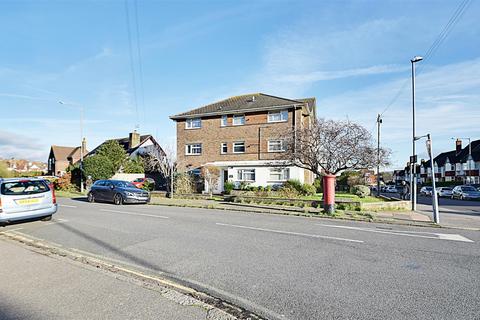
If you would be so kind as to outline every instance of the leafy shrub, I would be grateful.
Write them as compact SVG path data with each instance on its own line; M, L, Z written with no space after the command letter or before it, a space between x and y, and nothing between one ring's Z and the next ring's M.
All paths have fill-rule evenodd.
M54 181L54 189L57 190L67 191L71 192L76 191L76 188L74 184L73 185L71 181L72 179L71 174L68 172L63 175L63 176L59 178Z
M317 194L318 193L322 193L323 191L323 189L322 178L315 178L313 185L315 186Z
M370 195L370 189L368 186L362 185L355 185L351 187L350 192L351 193L356 195L360 197L361 198L363 198L369 195Z
M302 187L302 194L305 195L310 196L315 195L317 190L315 186L310 184L303 184Z
M248 191L249 189L249 183L244 181L241 181L239 186L240 190Z
M85 159L83 163L83 169L86 176L91 176L94 181L98 180L107 179L111 178L115 173L116 171L113 164L107 157L102 155L96 154L97 155L90 156Z
M272 187L273 186L269 185L265 187L265 191L270 192L272 191Z
M155 183L148 180L146 180L143 184L142 189L145 190L149 191L153 191L155 187Z
M130 158L126 160L123 166L123 172L126 173L144 173L144 164L142 158L141 158L137 156L137 157L130 159Z
M175 193L184 194L190 194L195 192L196 190L196 186L195 181L193 176L187 173L180 173L175 177L174 184L174 191Z
M283 187L286 188L290 188L294 189L300 193L302 192L302 184L299 180L295 179L291 179L286 181Z
M224 184L224 193L228 195L229 194L231 194L231 192L234 188L235 186L233 182L232 182L229 181Z

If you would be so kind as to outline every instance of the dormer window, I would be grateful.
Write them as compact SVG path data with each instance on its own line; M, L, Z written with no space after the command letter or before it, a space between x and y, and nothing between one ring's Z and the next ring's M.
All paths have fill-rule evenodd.
M201 128L201 118L191 118L186 120L186 129L194 129Z

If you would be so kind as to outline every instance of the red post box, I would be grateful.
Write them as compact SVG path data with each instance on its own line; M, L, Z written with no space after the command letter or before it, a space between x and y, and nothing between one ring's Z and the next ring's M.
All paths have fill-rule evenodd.
M324 208L325 212L329 213L330 214L334 213L335 209L335 184L336 176L334 175L327 175L323 176L323 188Z

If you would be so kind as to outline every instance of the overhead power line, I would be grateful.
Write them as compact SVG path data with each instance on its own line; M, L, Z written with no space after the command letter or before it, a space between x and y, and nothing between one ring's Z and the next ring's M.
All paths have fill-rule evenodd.
M135 110L136 114L136 121L135 128L139 128L139 116L137 96L137 88L135 70L133 51L132 38L131 33L130 18L128 0L125 0L126 22L129 48L130 64L130 68L131 72L134 101Z
M143 118L143 122L145 122L146 113L145 110L145 101L144 86L143 79L144 81L143 71L143 67L141 50L140 41L140 32L138 14L138 1L134 0L134 5L136 32L136 33L137 54L139 73L139 82L141 98L142 108Z
M454 12L450 19L437 36L435 40L426 52L423 57L424 62L417 69L417 74L420 73L424 64L429 62L438 49L443 43L458 22L462 17L473 0L462 0L462 1ZM383 116L386 111L396 102L410 81L408 77L401 85L401 86L397 92L381 113L380 115Z

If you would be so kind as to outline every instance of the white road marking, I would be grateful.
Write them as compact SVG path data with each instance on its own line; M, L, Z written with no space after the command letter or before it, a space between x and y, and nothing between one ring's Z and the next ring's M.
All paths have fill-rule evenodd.
M468 242L472 243L475 242L463 236L456 234L445 234L439 233L419 232L410 231L392 230L382 230L370 228L355 227L349 226L332 225L322 224L316 224L319 226L325 227L346 229L353 230L363 231L376 233L389 234L401 236L407 236L414 237L431 239L440 240L446 240L455 241Z
M344 238L327 236L313 234L309 234L296 232L285 231L272 229L261 228L246 226L237 225L220 223L216 223L216 225L223 226L253 230L259 231L270 232L274 233L285 234L301 236L316 238L335 240L336 240L359 243L363 243L365 241Z
M168 219L169 217L157 215L146 214L133 212L121 211L105 209L100 209L100 211L112 213L124 214L131 215L140 216L144 216L156 218Z
M62 207L73 208L77 208L77 206L69 205L60 204L59 206Z

